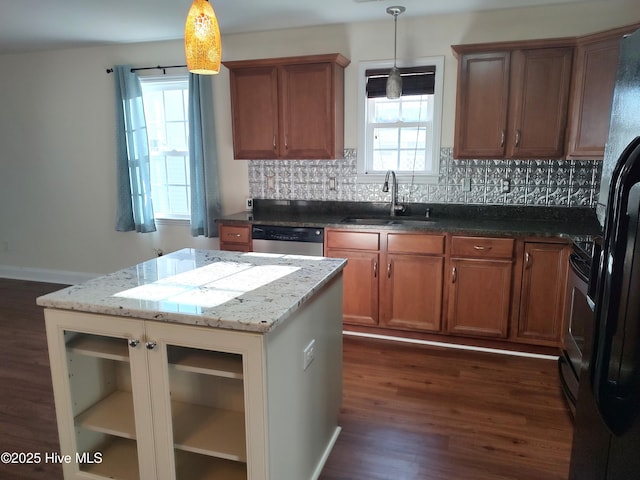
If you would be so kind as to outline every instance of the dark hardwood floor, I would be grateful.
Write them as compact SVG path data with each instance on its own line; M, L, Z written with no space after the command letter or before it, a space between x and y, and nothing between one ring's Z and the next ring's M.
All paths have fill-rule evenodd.
M348 337L344 338L344 400L340 423L343 428L320 480L507 480L546 480L567 478L573 426L560 393L555 361L543 360ZM0 279L0 327L2 334L0 349L0 452L59 452L42 310L34 304L36 296L62 288L58 285ZM42 462L30 465L0 464L0 480L62 479L61 467Z

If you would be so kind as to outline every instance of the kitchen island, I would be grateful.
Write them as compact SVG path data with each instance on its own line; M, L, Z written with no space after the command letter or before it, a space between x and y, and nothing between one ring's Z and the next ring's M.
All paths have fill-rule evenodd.
M178 479L209 479L292 480L317 478L340 430L336 422L341 404L342 326L341 314L343 260L302 256L249 254L185 249L39 298L36 302L44 308L62 459L65 478Z

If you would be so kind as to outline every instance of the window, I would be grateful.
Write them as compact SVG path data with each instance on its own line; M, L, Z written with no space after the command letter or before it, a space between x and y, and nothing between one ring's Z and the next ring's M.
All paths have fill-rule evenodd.
M155 219L190 219L190 179L188 141L188 77L141 77L145 115L149 141L151 189Z
M410 177L417 183L424 183L437 180L440 145L440 123L442 108L443 68L443 57L419 59L414 65L400 68L403 81L403 95L398 99L387 99L385 91L386 81L391 63L387 62L364 62L360 64L360 124L358 158L358 181L363 182L378 182L387 170L394 170L400 176Z

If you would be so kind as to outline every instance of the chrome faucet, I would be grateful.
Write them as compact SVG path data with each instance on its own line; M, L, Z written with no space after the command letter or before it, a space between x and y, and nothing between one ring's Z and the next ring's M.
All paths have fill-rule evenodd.
M393 216L406 211L406 206L397 202L397 191L398 187L396 175L393 170L388 170L386 174L385 179L382 190L384 192L389 192L389 176L391 175L392 184L391 185L391 200L390 215Z

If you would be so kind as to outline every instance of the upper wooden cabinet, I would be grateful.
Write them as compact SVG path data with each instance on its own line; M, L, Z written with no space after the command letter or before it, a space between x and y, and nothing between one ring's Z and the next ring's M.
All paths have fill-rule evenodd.
M459 45L452 47L459 60L454 153L455 158L557 158L564 156L564 135L566 124L573 49L570 45L554 43L549 46L532 46L526 49L522 42L510 44Z
M330 54L299 57L223 62L230 71L230 82L234 159L327 159L342 158L344 147L344 68L351 62L340 54Z
M622 36L636 30L640 26L635 25L582 37L577 40L571 94L567 149L567 159L602 159L604 155L604 148L608 136L610 113L618 59L619 46Z

